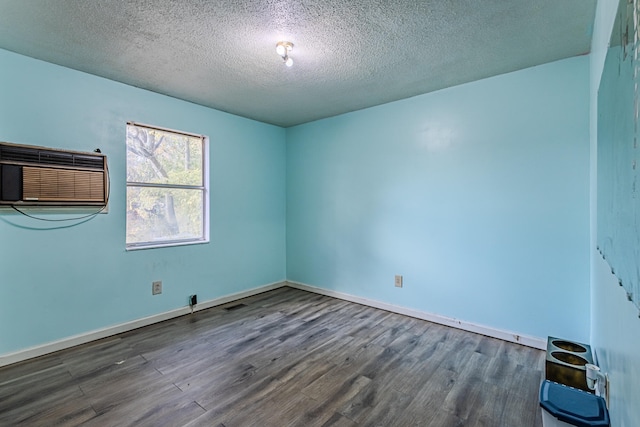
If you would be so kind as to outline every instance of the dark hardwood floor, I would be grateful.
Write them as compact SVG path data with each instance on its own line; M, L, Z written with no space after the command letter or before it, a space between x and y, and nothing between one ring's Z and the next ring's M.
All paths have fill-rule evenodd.
M0 425L59 426L355 426L450 426L533 427L542 425L537 393L542 376L544 359L542 351L392 313L290 288L282 288L224 305L0 369Z

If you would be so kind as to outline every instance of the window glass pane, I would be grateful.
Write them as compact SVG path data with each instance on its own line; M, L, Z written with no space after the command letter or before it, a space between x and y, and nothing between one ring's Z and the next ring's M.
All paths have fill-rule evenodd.
M127 181L132 182L203 186L203 143L201 138L182 134L131 125L127 125Z
M204 191L197 189L172 189L128 186L127 191L127 218L126 222L127 244L134 244L146 242L153 244L179 240L203 240L203 203Z

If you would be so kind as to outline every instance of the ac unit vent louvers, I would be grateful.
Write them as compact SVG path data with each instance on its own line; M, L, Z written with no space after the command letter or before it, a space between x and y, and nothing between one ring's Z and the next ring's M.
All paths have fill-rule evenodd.
M8 146L4 146L0 145L0 160L8 161L23 162L32 162L39 163L39 151L35 149L19 147Z
M75 153L53 151L14 146L7 146L0 145L0 161L30 163L35 163L37 164L89 168L102 170L104 167L104 158L100 156L91 156Z

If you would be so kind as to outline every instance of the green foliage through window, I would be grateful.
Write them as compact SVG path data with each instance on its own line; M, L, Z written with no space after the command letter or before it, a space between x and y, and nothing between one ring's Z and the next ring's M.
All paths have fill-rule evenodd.
M126 241L128 248L207 241L206 226L205 138L187 134L138 125L127 124L127 196Z

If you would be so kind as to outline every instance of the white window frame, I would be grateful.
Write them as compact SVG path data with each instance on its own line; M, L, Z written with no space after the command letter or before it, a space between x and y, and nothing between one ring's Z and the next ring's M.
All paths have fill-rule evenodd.
M127 122L127 126L134 126L139 127L193 137L200 138L202 142L202 161L203 185L199 186L168 184L163 184L143 183L126 181L127 190L131 187L163 188L184 189L198 189L203 192L202 213L203 222L202 227L202 234L200 238L171 240L169 239L156 241L132 243L126 243L126 251L156 248L180 246L209 243L210 236L209 231L209 171L210 167L209 162L209 139L207 136L146 124L131 121ZM124 172L128 172L129 165L127 165ZM125 205L127 205L127 196L125 193ZM125 215L125 221L127 221L126 214Z

